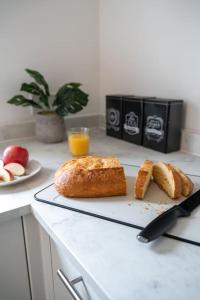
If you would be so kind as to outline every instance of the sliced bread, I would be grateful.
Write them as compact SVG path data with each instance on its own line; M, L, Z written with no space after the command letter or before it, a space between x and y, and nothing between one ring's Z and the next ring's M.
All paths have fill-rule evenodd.
M172 165L161 162L159 162L154 165L153 170L153 180L157 183L159 187L165 191L169 196L170 198L175 199L179 198L181 196L182 188L182 183L181 178L179 174Z
M147 160L145 160L143 164L141 166L137 174L134 188L134 192L135 198L139 199L143 199L144 197L150 182L152 175L153 165L154 165L153 161Z
M181 192L183 196L187 197L188 196L192 193L193 189L193 183L187 175L181 170L175 166L171 164L168 164L173 167L180 176L181 178L182 188L182 192Z

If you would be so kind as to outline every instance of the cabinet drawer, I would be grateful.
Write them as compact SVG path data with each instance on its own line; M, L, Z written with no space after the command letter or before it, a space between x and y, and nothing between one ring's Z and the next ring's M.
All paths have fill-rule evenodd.
M52 267L53 271L54 290L55 296L55 300L72 300L76 299L71 296L69 289L66 285L71 283L72 289L74 289L77 294L81 300L103 300L102 296L97 295L97 291L89 285L85 278L80 273L69 260L66 256L66 252L51 240ZM62 277L63 276L64 280L69 282L63 283L62 279L58 275L58 270ZM78 281L76 284L76 279ZM72 283L75 281L75 284Z

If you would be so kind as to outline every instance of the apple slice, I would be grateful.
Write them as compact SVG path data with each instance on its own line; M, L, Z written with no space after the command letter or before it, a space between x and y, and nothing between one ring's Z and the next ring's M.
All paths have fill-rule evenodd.
M10 163L6 165L5 164L4 169L5 169L11 172L13 176L21 176L25 174L25 169L21 164L17 163Z
M12 181L14 178L13 174L8 170L4 169L5 168L0 168L0 176L1 180L5 181L6 182Z
M2 159L0 159L0 168L3 168L4 167L4 163Z

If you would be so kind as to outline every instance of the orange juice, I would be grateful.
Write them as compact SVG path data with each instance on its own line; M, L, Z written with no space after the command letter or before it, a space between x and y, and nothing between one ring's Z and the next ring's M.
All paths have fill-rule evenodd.
M83 133L79 132L81 133L70 133L68 136L68 141L69 149L72 155L75 156L83 156L88 154L89 150L89 144L90 138L88 134L87 133Z

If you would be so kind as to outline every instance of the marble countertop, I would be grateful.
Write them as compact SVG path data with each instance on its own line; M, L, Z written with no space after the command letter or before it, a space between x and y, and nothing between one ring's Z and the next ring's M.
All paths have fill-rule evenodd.
M20 184L0 189L0 221L32 212L37 219L53 239L63 247L74 262L102 291L102 298L118 300L147 299L163 299L197 299L200 287L200 264L199 259L200 247L195 246L163 237L153 243L147 245L137 242L136 237L138 230L98 219L60 208L40 203L34 200L33 195L38 191L52 182L55 170L62 162L70 157L67 148L66 142L58 144L41 144L33 138L0 143L0 155L8 144L20 144L29 149L32 158L40 161L43 167L42 171L34 177ZM179 152L168 154L163 154L106 136L102 130L93 130L91 142L91 153L106 155L117 155L123 163L139 165L145 159L162 160L175 163L189 174L200 175L200 157Z

